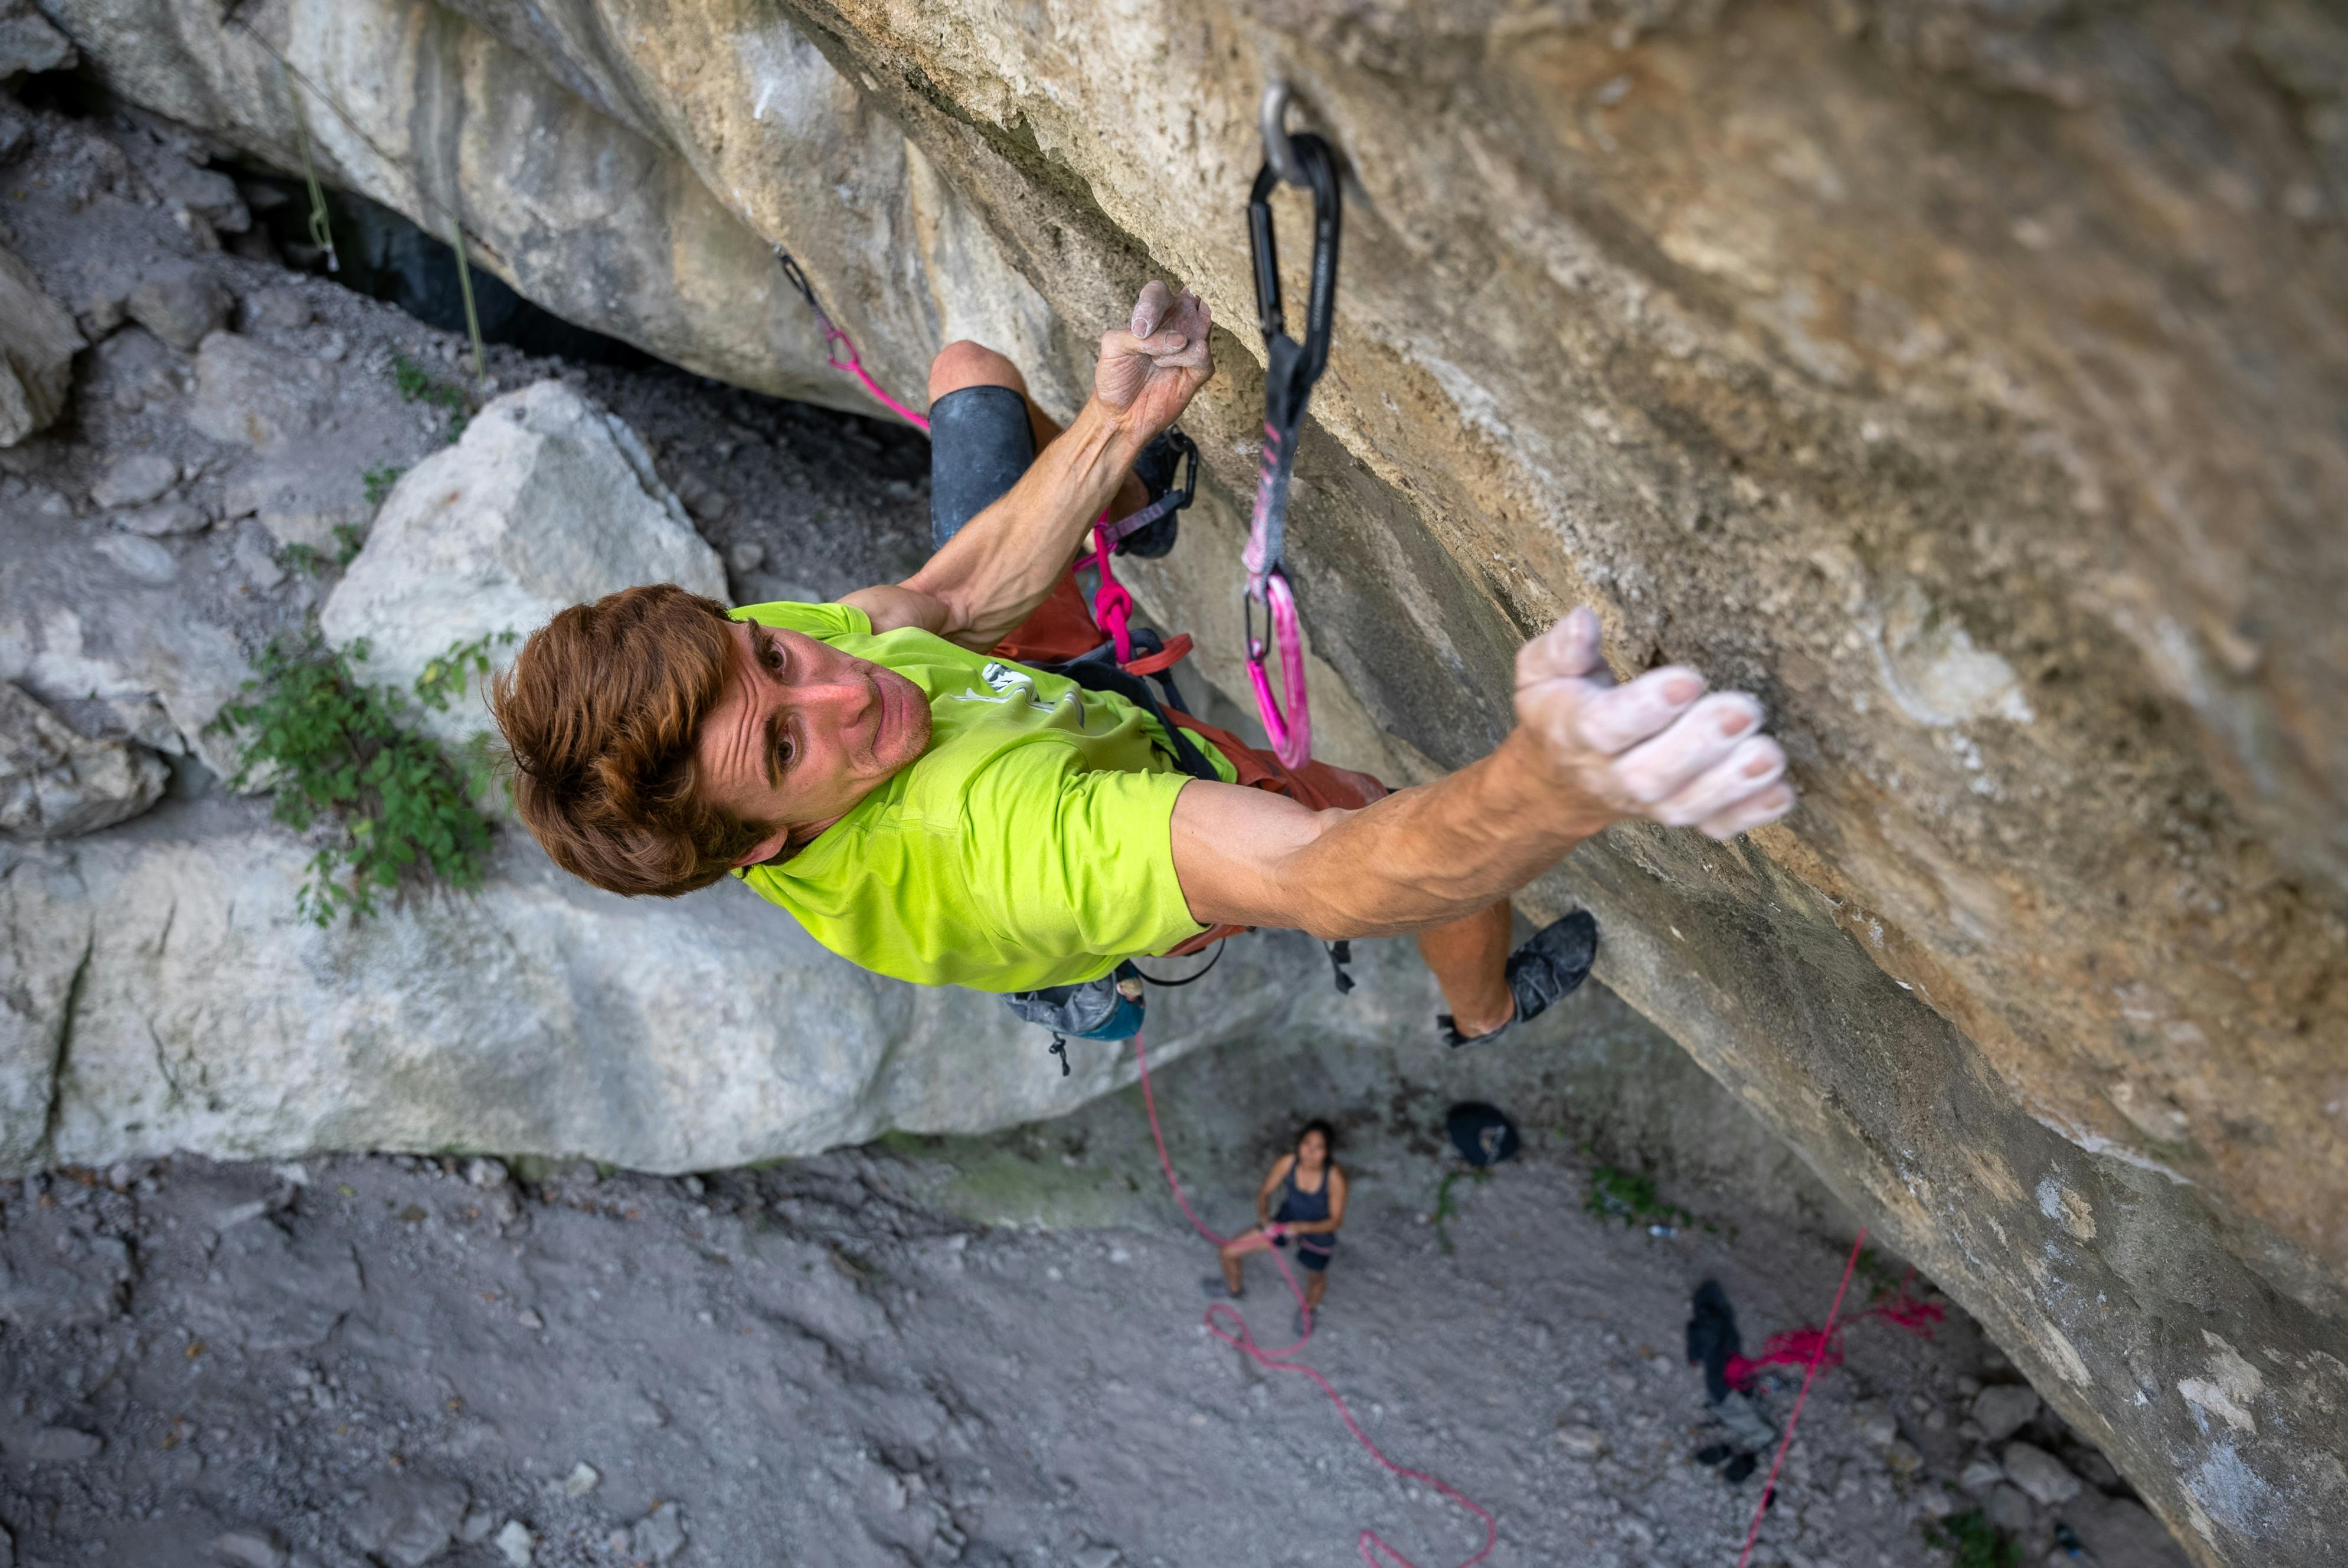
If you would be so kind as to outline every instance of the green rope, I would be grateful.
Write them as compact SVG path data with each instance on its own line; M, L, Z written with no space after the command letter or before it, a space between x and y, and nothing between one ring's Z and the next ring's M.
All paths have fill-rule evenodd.
M296 89L291 65L281 57L278 62L293 113L311 204L308 218L308 229L313 245L324 251L329 272L338 272L339 265L323 187L314 169L300 93Z
M309 227L313 241L325 251L330 272L338 271L338 261L334 245L323 189L315 171L297 82L311 88L385 164L400 169L417 196L419 210L426 206L439 208L448 217L459 273L460 288L471 349L477 390L487 391L485 352L479 319L461 217L451 207L430 195L414 171L404 168L368 136L354 117L328 91L294 69L290 61L238 16L230 20L277 61L292 104L298 141L311 199Z
M454 247L458 267L461 293L470 342L477 390L485 391L487 384L483 342L476 308L474 292L461 221L452 220L451 231L455 238Z

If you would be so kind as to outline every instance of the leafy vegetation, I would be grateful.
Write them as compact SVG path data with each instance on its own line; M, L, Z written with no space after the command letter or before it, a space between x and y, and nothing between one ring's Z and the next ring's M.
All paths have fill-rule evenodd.
M1632 1172L1607 1163L1593 1168L1583 1204L1587 1212L1603 1220L1618 1219L1627 1227L1646 1224L1664 1224L1684 1228L1695 1223L1690 1211L1660 1200L1653 1175Z
M1931 1546L1954 1553L1952 1568L2020 1568L2024 1554L2022 1543L1990 1522L1982 1510L1973 1509L1949 1517L1938 1526L1926 1526L1924 1538Z
M362 476L366 499L370 507L380 507L407 469L403 466L381 465L366 470Z
M1447 1255L1455 1251L1454 1244L1447 1232L1447 1222L1459 1216L1460 1211L1452 1195L1455 1184L1464 1178L1480 1186L1490 1180L1491 1171L1478 1167L1447 1172L1439 1183L1432 1221L1441 1252Z
M347 568L363 547L365 537L363 531L348 523L336 523L332 529L336 547L331 555L307 543L296 542L285 545L281 557L289 567L312 576L321 575L330 567L336 569Z
M345 912L362 918L405 876L432 876L461 890L478 887L489 825L473 804L474 792L438 746L400 722L407 699L397 689L364 682L352 666L367 656L363 641L338 653L312 630L298 639L274 639L257 661L255 677L243 684L248 699L226 704L207 730L241 737L237 788L256 778L274 788L273 816L299 832L330 824L332 835L311 861L296 903L301 913L323 927ZM417 696L427 707L443 710L471 672L488 668L488 646L506 635L457 645L427 666Z
M403 400L440 408L449 415L444 436L452 443L460 437L474 410L474 399L462 386L440 379L404 354L394 354L393 365L396 386Z

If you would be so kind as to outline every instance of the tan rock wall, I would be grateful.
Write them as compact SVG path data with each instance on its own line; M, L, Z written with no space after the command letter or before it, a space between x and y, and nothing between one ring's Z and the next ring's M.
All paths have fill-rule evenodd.
M1189 418L1226 498L1245 496L1261 396L1241 209L1263 77L1283 71L1351 170L1338 348L1301 456L1292 554L1315 644L1397 755L1455 766L1499 734L1510 647L1569 604L1597 602L1624 667L1685 659L1766 694L1795 758L1806 807L1783 827L1725 850L1685 836L1622 832L1581 853L1533 902L1586 898L1607 923L1602 974L1735 1090L2000 1337L2208 1562L2315 1563L2348 1525L2343 1278L2348 1278L2348 128L2340 24L2314 5L1810 4L1075 4L815 0L674 8L636 0L464 0L459 8L604 121L687 168L741 231L792 246L884 379L908 392L947 334L983 336L1035 364L1049 402L1080 386L1086 342L1146 275L1172 275L1213 303L1225 370ZM1225 643L1237 578L1228 511L1146 587ZM654 314L618 275L583 305L513 265L526 292L606 329ZM2232 1357L2260 1372L2239 1421L2196 1398ZM126 50L57 5L87 55Z

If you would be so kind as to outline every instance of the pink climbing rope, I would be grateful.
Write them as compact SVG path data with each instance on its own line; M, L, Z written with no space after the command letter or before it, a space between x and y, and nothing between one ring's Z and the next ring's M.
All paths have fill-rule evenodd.
M1133 658L1129 620L1135 601L1129 590L1115 577L1110 562L1117 536L1105 509L1094 525L1095 555L1085 563L1096 569L1099 579L1092 600L1092 611L1096 624L1109 634L1115 645L1116 661L1122 666Z
M1334 1405L1345 1427L1369 1455L1393 1475L1424 1483L1481 1519L1487 1531L1483 1546L1457 1568L1472 1568L1489 1555L1497 1545L1497 1525L1489 1512L1437 1478L1391 1460L1360 1427L1343 1397L1316 1368L1286 1358L1311 1338L1312 1320L1303 1290L1284 1257L1275 1250L1272 1256L1304 1316L1305 1337L1279 1351L1266 1351L1256 1343L1242 1314L1220 1301L1210 1307L1205 1319L1209 1332L1268 1369L1302 1373L1316 1384ZM1195 1230L1211 1245L1220 1247L1229 1240L1205 1225L1191 1207L1174 1173L1158 1117L1141 1036L1136 1033L1134 1050L1147 1113L1163 1173L1173 1196ZM1415 1564L1372 1530L1364 1529L1356 1540L1361 1560L1371 1568L1385 1568L1388 1561L1397 1568L1416 1568Z
M1900 1286L1888 1299L1853 1315L1843 1326L1824 1330L1802 1327L1769 1337L1759 1358L1731 1357L1725 1366L1726 1381L1739 1389L1748 1388L1764 1368L1774 1365L1798 1366L1816 1361L1821 1369L1833 1369L1844 1361L1842 1336L1849 1326L1876 1317L1921 1337L1930 1337L1933 1328L1945 1319L1945 1309L1940 1303L1915 1298L1909 1291L1915 1273L1912 1266Z
M1735 1568L1746 1568L1808 1393L1830 1341L1836 1334L1836 1321L1868 1234L1862 1226L1855 1240L1828 1313L1825 1329L1817 1333L1803 1382L1789 1417L1778 1449L1755 1512Z

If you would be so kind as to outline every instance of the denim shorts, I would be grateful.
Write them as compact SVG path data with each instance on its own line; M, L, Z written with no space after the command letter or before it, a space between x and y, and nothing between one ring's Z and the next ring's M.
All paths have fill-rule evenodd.
M963 526L1010 490L1033 462L1035 453L1025 398L1014 389L991 384L959 388L936 400L930 408L932 453L932 548L942 548Z

